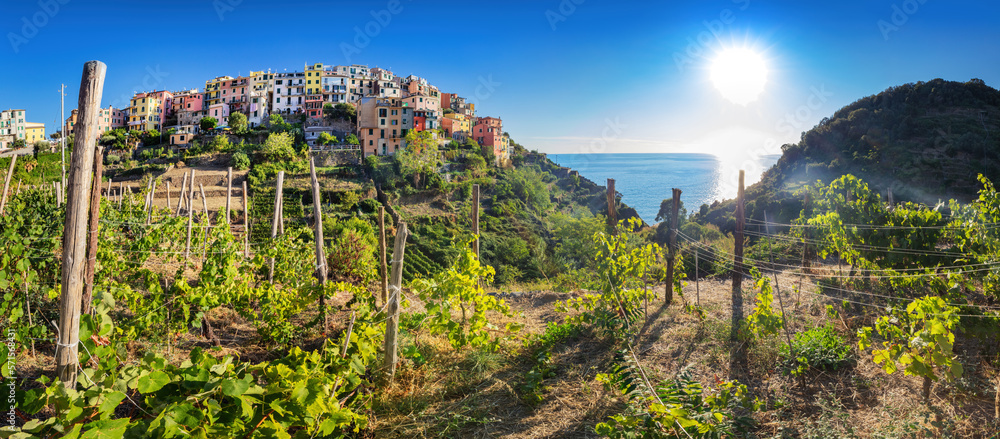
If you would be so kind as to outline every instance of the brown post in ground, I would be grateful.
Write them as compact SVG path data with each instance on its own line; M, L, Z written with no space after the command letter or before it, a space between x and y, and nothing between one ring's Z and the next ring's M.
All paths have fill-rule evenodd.
M209 232L211 225L209 214L207 207L207 199L204 191L203 186L200 182L199 185L200 193L203 204L204 215L205 221L203 225L204 232L203 237L203 250L202 261L204 264L205 257L207 252L207 248L209 236Z
M170 181L165 181L166 189L166 204L167 214L169 217L169 212L171 209L172 202L171 195L171 188Z
M279 223L281 217L280 213L281 207L284 175L284 171L279 171L276 181L275 192L274 210L272 224L271 238L275 239L278 233ZM269 268L268 281L273 283L273 275L275 260L271 257Z
M386 244L386 234L384 216L384 206L379 205L379 218L380 248L380 267L381 289L381 298L383 306L387 303L388 297L388 279L386 253L387 253Z
M232 167L228 167L227 174L227 191L225 209L225 218L226 224L231 226L231 219L230 214L231 202L232 180Z
M408 235L407 227L405 222L399 222L397 229L393 254L391 279L389 288L391 292L388 303L386 329L384 349L384 363L383 368L386 375L386 382L390 384L394 376L398 359L397 343L399 316L399 304L401 295L402 273L406 239Z
M182 208L184 204L184 200L187 187L188 178L188 174L186 171L183 175L182 185L179 196L178 204L176 209L175 216L179 216Z
M147 218L146 223L148 226L151 222L153 209L153 202L155 197L155 193L157 184L154 178L151 182L148 197L147 214Z
M81 304L81 314L89 314L91 311L91 307L94 277L96 268L96 256L98 244L99 230L99 218L102 186L101 177L103 172L102 153L102 146L97 146L94 153L93 185L89 210L89 229L87 246L88 248L88 253L85 271L85 276L84 289Z
M676 245L676 238L681 190L677 188L672 188L672 195L673 199L672 204L672 214L669 226L668 256L667 265L665 296L665 305L671 305L673 297L673 280L675 267Z
M615 180L609 178L607 181L607 196L608 216L607 218L608 224L613 234L617 234L617 220L616 201Z
M746 356L745 349L739 338L739 331L743 321L743 302L741 284L744 273L743 260L743 234L745 217L744 206L744 171L740 169L738 191L735 211L736 229L734 236L735 240L734 249L734 265L732 274L731 309L731 322L730 341L733 346L730 368L731 378L741 373L740 369L745 365Z
M189 208L188 210L188 215L187 236L185 250L185 264L190 256L190 250L192 233L193 217L193 209ZM189 207L191 206L190 200L193 199L194 191L194 178L195 174L193 168L191 171L191 187L190 192L188 195L189 203Z
M12 175L14 171L17 155L11 156L11 161L9 165L7 174L5 178L3 189L2 197L0 197L0 213L3 213L7 200L9 187Z
M243 223L244 227L244 251L245 257L250 258L249 245L249 236L250 232L249 227L249 215L248 198L247 185L246 181L242 181L242 186L243 194L242 192L244 215Z
M474 184L472 190L472 204L471 219L473 232L476 236L473 242L473 250L478 260L480 254L480 241L479 237L480 231L479 223L480 209L480 187L478 184Z
M119 182L118 203L119 209L121 209L123 204L124 196L124 185L123 181Z
M320 193L319 185L315 170L314 158L310 158L310 171L314 210L314 234L315 244L316 270L315 274L321 287L321 291L324 291L323 287L326 283L327 279L327 269L325 255L323 228ZM321 292L320 297L320 311L323 317L323 334L325 335L329 327L328 315L326 307L325 296L325 292Z
M109 201L112 201L112 179L109 178L107 192L106 196Z
M77 144L72 154L68 182L70 192L65 216L59 312L58 336L55 355L56 365L55 373L67 388L75 388L79 361L78 353L81 299L86 258L86 242L88 227L89 196L93 174L95 140L98 134L97 121L103 89L106 66L98 61L89 61L84 65L78 103L78 124L75 129Z

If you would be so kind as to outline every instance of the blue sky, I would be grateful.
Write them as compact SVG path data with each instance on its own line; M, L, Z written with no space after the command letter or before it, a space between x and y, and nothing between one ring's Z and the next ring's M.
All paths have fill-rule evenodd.
M58 85L67 84L67 113L75 108L82 64L94 58L109 65L102 106L119 105L136 90L202 88L206 79L258 70L301 70L305 63L358 63L390 68L398 75L418 74L445 92L456 92L477 102L478 114L499 116L514 139L532 149L556 153L593 152L710 152L725 156L770 153L845 104L897 84L937 78L964 81L977 76L993 87L1000 85L1000 6L990 2L926 0L877 0L826 2L738 0L679 1L646 3L590 0L554 0L509 2L381 1L313 2L237 0L187 0L127 2L71 0L7 1L0 22L5 41L0 46L0 108L26 108L29 121L46 123L48 132L59 115ZM728 102L709 79L711 61L721 49L732 46L749 47L764 59L768 69L764 92L746 107Z

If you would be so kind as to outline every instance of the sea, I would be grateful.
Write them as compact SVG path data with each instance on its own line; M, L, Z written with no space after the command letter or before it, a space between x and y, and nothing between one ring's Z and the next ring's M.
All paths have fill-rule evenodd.
M615 179L615 188L622 196L623 203L636 209L642 219L650 224L654 223L662 201L672 198L672 188L682 189L681 199L689 214L698 211L701 205L735 197L738 189L738 173L741 168L745 171L744 184L748 186L758 181L764 171L776 163L781 155L764 155L756 157L743 157L736 161L710 154L688 153L611 153L607 154L547 154L549 158L558 165L575 169L582 176L604 187L610 177Z

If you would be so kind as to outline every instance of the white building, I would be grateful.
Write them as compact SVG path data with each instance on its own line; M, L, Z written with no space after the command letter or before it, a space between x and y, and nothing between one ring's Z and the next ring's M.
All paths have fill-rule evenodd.
M303 72L284 72L274 74L273 85L273 97L271 109L272 113L289 114L299 113L303 111L304 100L306 92L305 75Z
M25 110L21 109L8 109L10 110L0 111L0 149L5 149L10 148L10 144L19 139L26 141L26 133Z

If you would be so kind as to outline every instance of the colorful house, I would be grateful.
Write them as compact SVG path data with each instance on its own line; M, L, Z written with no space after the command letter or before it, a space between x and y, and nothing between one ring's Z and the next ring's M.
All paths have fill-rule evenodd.
M25 110L21 109L8 109L10 110L0 111L0 149L5 149L10 148L10 144L19 139L26 141L26 133Z
M413 110L403 106L399 99L370 97L364 97L358 105L358 127L359 137L364 155L391 155L405 147L404 138L408 130L407 126L413 126Z
M128 116L127 129L130 131L134 130L145 131L161 128L163 120L163 103L151 93L138 93L131 99L128 111Z

